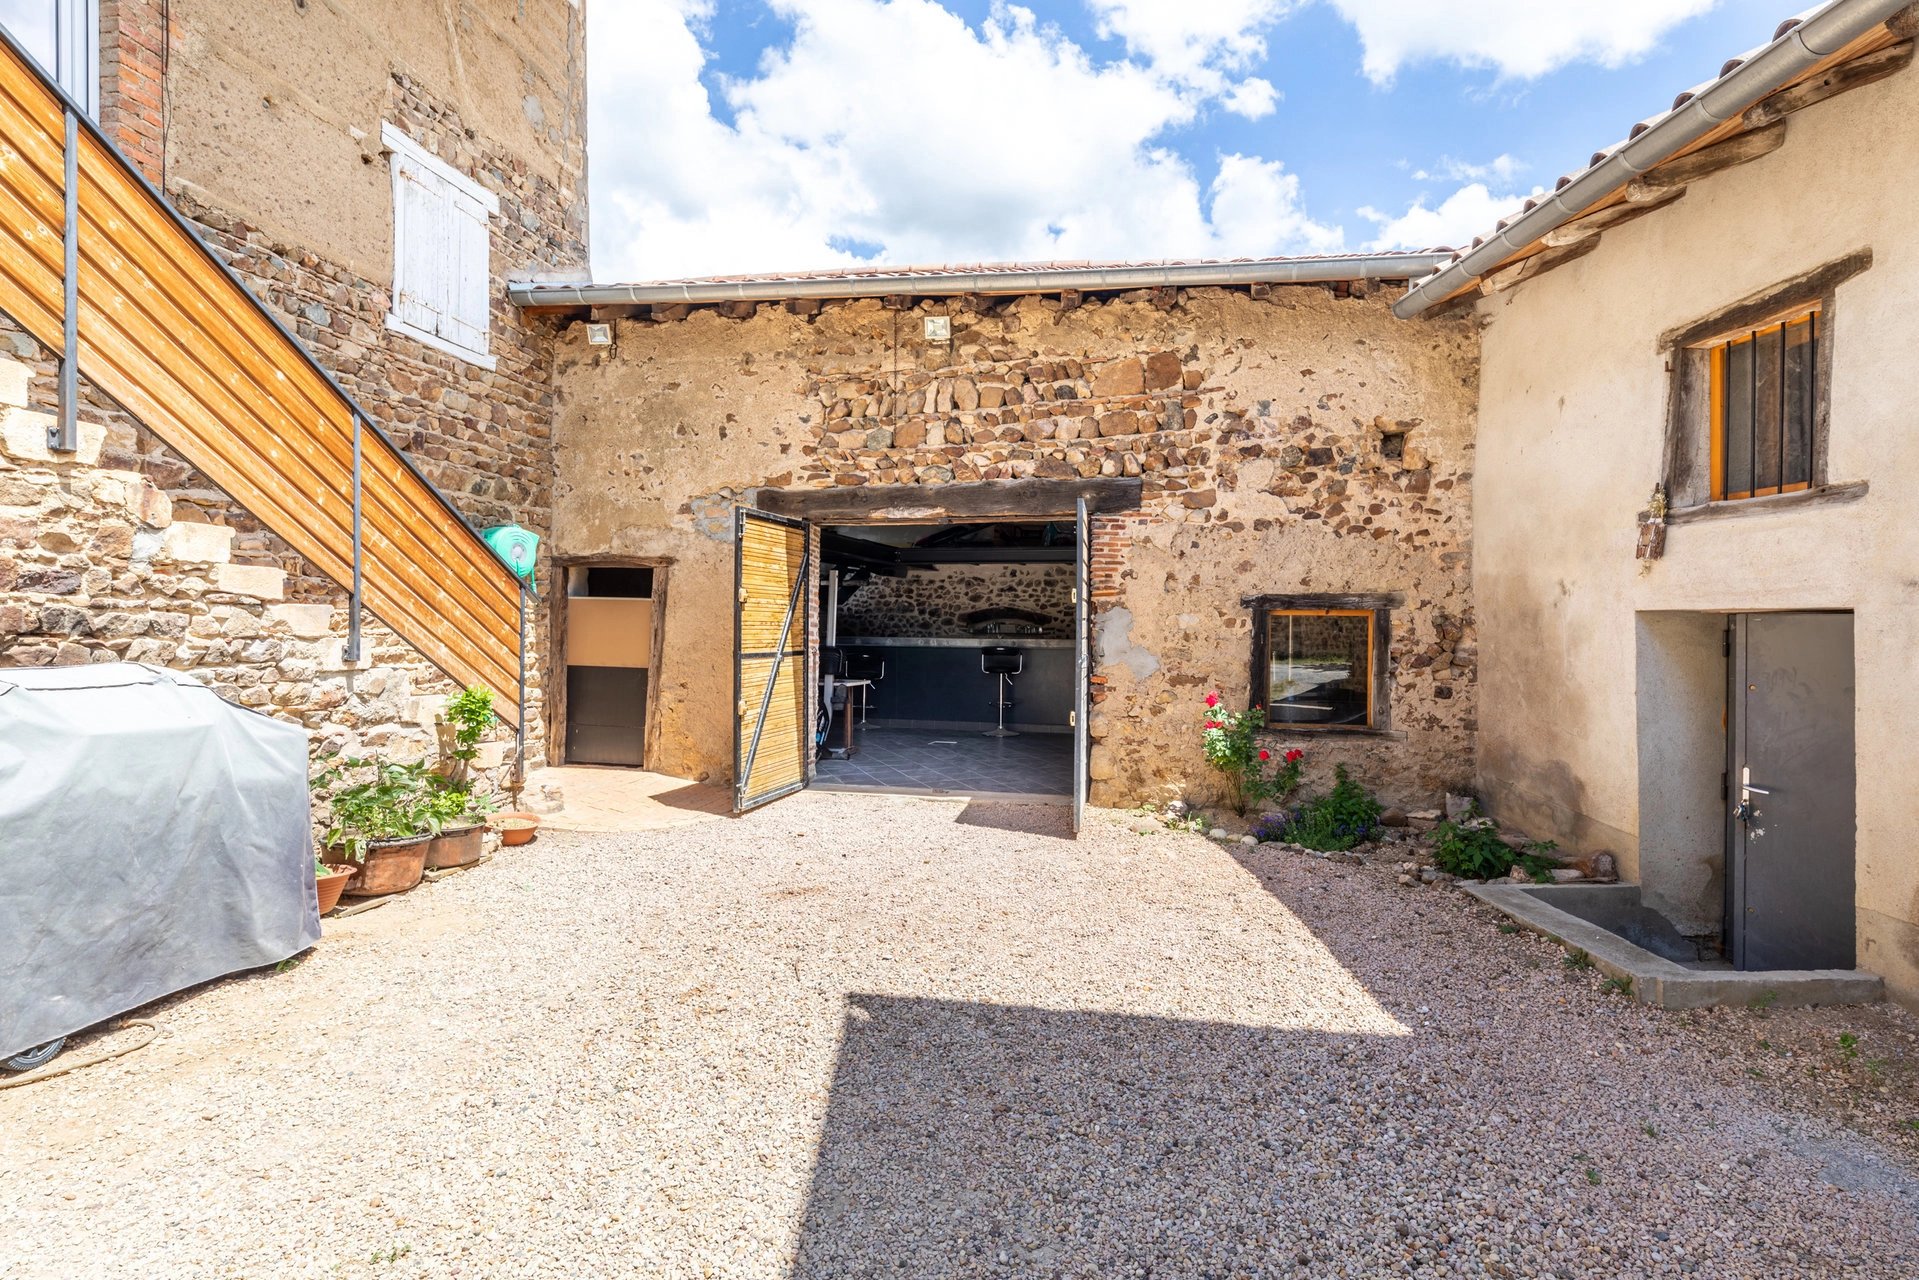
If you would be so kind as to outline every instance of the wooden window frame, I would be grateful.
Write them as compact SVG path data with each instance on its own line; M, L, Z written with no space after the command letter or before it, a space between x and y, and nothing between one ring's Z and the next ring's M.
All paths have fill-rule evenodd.
M1663 355L1670 375L1663 476L1670 522L1675 524L1787 509L1810 502L1851 500L1865 493L1865 482L1833 483L1828 476L1834 353L1843 336L1836 290L1872 266L1872 250L1860 249L1661 334L1656 347ZM1814 378L1810 481L1787 486L1783 494L1770 485L1746 497L1724 494L1721 429L1723 374L1715 377L1715 351L1736 339L1815 311L1819 316Z
M1278 734L1295 733L1318 736L1385 736L1390 732L1389 659L1392 610L1404 606L1403 596L1397 593L1359 594L1263 595L1244 598L1242 603L1251 610L1252 646L1248 705L1261 705L1267 716L1262 732ZM1273 723L1268 678L1269 645L1268 638L1269 618L1275 614L1315 616L1365 616L1368 621L1367 725L1312 724L1293 722Z

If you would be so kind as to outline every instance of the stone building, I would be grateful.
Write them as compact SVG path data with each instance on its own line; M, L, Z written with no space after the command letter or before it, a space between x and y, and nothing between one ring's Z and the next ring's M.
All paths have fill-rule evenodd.
M1301 263L1244 264L1247 285L1211 286L1217 267L1159 268L1155 289L1087 289L1084 270L1040 270L1016 291L982 294L980 282L901 272L722 283L771 297L805 288L810 302L621 308L598 346L582 324L563 324L556 353L558 462L554 553L563 566L645 563L672 583L661 613L647 763L675 775L725 781L735 770L731 652L737 506L808 512L829 537L812 572L831 572L837 538L886 538L888 526L962 525L984 492L998 522L1071 524L1076 489L1121 492L1091 518L1092 684L1090 777L1094 804L1212 797L1197 738L1207 691L1280 707L1253 655L1276 612L1361 608L1356 630L1377 624L1378 654L1362 650L1350 675L1370 705L1336 723L1275 726L1273 747L1305 746L1315 780L1345 760L1388 799L1413 803L1470 782L1476 695L1470 568L1476 332L1462 318L1410 325L1392 319L1382 279L1419 270L1427 258L1311 261L1315 281L1281 284ZM996 633L958 620L974 604L950 572L965 556L948 541L943 579L910 553L911 574L860 589L919 599L961 650L944 663L942 709L908 716L916 723L991 728L994 683L979 672L977 653ZM516 291L543 311L624 295L557 285ZM875 696L900 708L902 652ZM841 604L855 633L872 630L857 593ZM971 567L965 582L1017 571L1003 561ZM1017 607L1016 579L1000 578L1000 598ZM918 620L880 641L928 634ZM1073 728L1063 701L1049 727Z
M577 0L486 0L457 7L348 1L323 5L263 5L230 0L61 0L0 7L21 38L46 40L57 22L99 31L101 42L60 79L128 158L476 527L516 522L543 533L551 524L551 333L504 304L504 282L584 268L584 26ZM329 745L424 750L436 700L452 683L370 616L361 660L345 658L347 591L205 476L202 459L185 453L82 379L77 450L49 450L47 432L58 402L56 353L8 323L0 358L0 664L21 665L127 659L189 669L241 704L300 720ZM470 332L454 343L432 330L435 241L396 226L397 173L412 193L457 191L485 220L463 280ZM45 43L27 50L52 68L54 50Z

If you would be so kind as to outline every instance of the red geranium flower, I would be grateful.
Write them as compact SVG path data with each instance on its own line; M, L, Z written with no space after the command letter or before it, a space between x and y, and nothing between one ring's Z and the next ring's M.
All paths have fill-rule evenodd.
M1215 720L1209 720L1204 723L1204 728L1210 730L1223 728L1223 723Z
M1303 758L1303 750L1297 749L1291 749L1286 752L1284 758L1287 763L1295 763Z
M1258 754L1259 761L1266 761L1270 759L1270 754L1266 749L1261 749Z
M1210 709L1216 707L1222 699L1217 692L1209 692L1205 698L1205 705Z

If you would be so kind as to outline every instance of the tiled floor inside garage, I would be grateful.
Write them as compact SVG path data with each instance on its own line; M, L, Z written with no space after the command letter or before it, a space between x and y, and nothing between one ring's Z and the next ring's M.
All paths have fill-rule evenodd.
M1008 738L989 737L977 731L932 730L870 727L855 730L858 753L848 760L820 760L814 787L824 790L896 790L1030 796L1068 796L1071 791L1073 743L1072 734L1027 732Z

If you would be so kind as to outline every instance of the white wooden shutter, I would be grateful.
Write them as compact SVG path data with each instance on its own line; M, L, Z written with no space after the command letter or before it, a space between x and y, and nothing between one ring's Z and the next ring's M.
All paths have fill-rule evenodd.
M490 325L490 242L487 211L459 193L451 193L446 205L446 227L449 243L446 258L448 269L446 304L441 316L441 336L463 348L484 354L488 348Z
M387 324L430 345L491 368L495 362L488 353L491 303L490 216L498 210L498 198L423 149L390 124L381 133L391 153L395 223L393 308Z

